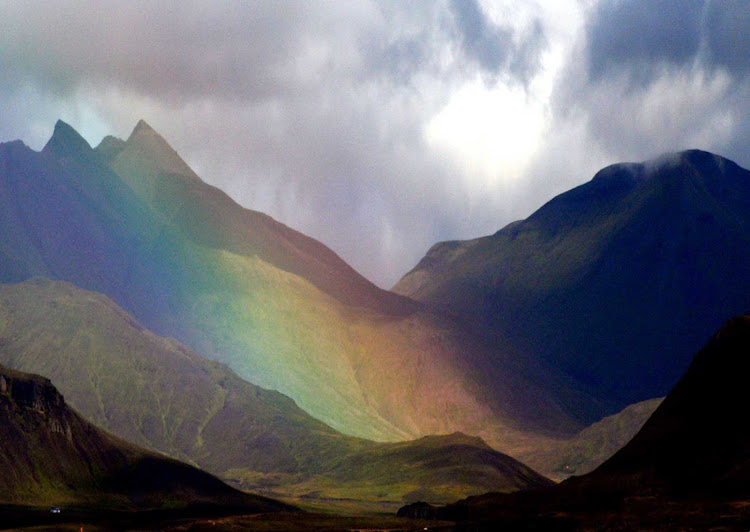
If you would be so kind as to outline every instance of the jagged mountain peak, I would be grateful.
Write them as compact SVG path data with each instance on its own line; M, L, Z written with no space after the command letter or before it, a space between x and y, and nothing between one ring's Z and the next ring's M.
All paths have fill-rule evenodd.
M200 181L200 179L167 141L147 123L141 118L130 135L121 151L117 154L115 165L119 159L123 162L134 159L139 160L139 166L143 166L146 174L169 174Z
M51 153L58 157L80 156L82 154L86 154L91 153L92 149L88 142L71 126L62 120L58 120L55 125L53 134L45 146L42 151Z
M139 119L131 135L142 134L142 133L153 134L157 134L155 130L143 119Z
M109 135L104 137L100 143L94 150L103 157L104 161L108 164L125 148L126 142L120 138Z

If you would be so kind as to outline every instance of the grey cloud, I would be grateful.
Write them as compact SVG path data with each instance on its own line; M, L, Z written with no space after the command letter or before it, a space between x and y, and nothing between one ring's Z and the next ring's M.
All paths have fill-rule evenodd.
M739 75L747 75L750 70L750 7L745 1L739 0L710 1L705 18L705 27L707 46L707 64L725 68L729 71Z
M644 85L658 78L665 69L682 68L724 69L737 78L744 77L750 70L750 11L746 2L739 0L714 1L706 0L687 0L679 2L668 0L656 0L648 2L637 0L614 1L609 0L600 3L592 14L587 25L588 56L587 63L590 76L595 81L627 72L633 82Z
M689 0L675 2L671 0L657 0L646 2L639 0L605 1L598 4L587 25L588 56L587 60L590 73L595 80L607 75L615 74L625 68L632 69L635 77L652 79L666 65L681 65L691 62L699 52L701 20L703 12L703 0Z
M320 70L327 68L333 54L325 45L331 29L340 27L328 11L315 9L309 2L227 2L218 10L210 4L170 1L156 3L134 2L113 3L84 0L60 3L30 1L4 4L0 30L0 67L14 75L10 80L35 82L58 94L70 94L83 81L126 88L156 97L183 101L195 98L261 99L304 90ZM343 6L341 15L360 23L357 9ZM317 55L304 57L300 52L313 49ZM346 55L337 53L336 57L346 59Z
M469 59L475 61L483 72L493 77L507 75L522 82L527 82L532 74L539 68L540 54L547 43L542 24L538 19L533 22L530 28L517 29L510 25L504 26L495 25L483 12L477 0L451 0L450 5L461 44L464 52Z
M452 0L450 5L455 17L456 24L462 38L463 45L468 55L473 58L486 70L492 72L497 70L508 62L513 48L513 33L508 29L494 26L488 22L476 0Z

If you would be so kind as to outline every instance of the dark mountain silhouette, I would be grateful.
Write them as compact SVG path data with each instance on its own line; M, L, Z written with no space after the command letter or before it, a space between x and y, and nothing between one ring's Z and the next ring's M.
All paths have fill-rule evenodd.
M678 497L697 495L707 497L750 497L750 425L743 420L750 402L747 393L747 377L750 372L750 316L742 316L727 322L695 357L687 372L661 404L632 441L595 471L590 477L577 481L582 484L609 483L610 478L616 477L624 489L631 488L642 493L646 491Z
M201 182L172 148L144 122L140 122L126 142L108 137L95 151L69 126L59 121L48 144L40 154L17 142L0 145L0 282L17 282L36 276L69 281L78 286L105 294L154 333L175 338L200 354L227 364L242 378L286 394L314 416L344 433L386 441L404 440L430 434L460 432L479 435L496 448L511 452L537 445L551 438L573 434L583 427L571 406L591 400L553 372L489 331L470 329L451 317L425 310L422 305L372 286L323 245L261 214L239 207L222 192Z
M139 448L104 432L84 420L67 406L63 398L47 379L11 370L0 366L0 424L2 431L0 446L0 502L33 506L53 504L102 507L125 510L132 509L186 508L198 504L234 507L237 511L254 513L292 510L290 506L265 498L239 492L212 476L193 467Z
M468 241L435 244L422 261L394 287L394 291L488 324L524 352L550 363L572 376L601 402L587 413L590 421L637 401L665 395L687 367L691 356L726 317L748 311L750 296L750 172L717 155L691 149L640 164L617 164L601 170L592 180L551 200L527 219L511 224L493 235Z
M750 366L750 315L731 319L695 357L686 373L634 438L623 448L593 472L585 476L572 478L554 487L516 496L487 495L467 499L432 512L442 518L476 521L497 521L488 527L515 524L522 530L543 524L554 529L602 528L621 530L653 527L660 529L708 528L746 529L750 519L746 509L750 500L750 428L745 421L749 404L746 382Z
M509 457L489 448L481 439L457 434L390 444L372 442L340 434L302 411L292 400L275 391L265 390L242 380L222 364L204 359L174 340L156 336L103 295L78 288L68 283L39 278L13 285L0 285L0 363L17 369L50 375L74 408L91 421L122 438L194 464L248 490L294 497L358 500L399 505L418 496L434 502L449 502L459 497L489 491L509 491L547 485L549 481Z

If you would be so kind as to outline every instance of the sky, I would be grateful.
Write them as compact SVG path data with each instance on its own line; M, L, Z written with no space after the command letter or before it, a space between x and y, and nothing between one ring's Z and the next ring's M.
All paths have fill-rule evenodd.
M34 149L42 149L59 117L73 126L94 146L108 133L125 139L142 117L169 142L205 181L223 189L243 206L268 213L276 219L325 243L370 280L387 289L412 268L434 242L483 236L528 215L557 194L589 180L599 168L621 161L641 161L666 153L695 147L718 153L750 168L750 10L743 1L549 0L269 1L211 1L0 0L0 142L21 139Z

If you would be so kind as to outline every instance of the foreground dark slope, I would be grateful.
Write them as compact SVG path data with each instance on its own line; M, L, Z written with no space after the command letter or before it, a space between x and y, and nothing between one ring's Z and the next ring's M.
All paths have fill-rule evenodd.
M660 529L705 529L709 526L747 529L750 518L750 426L746 421L750 400L747 393L747 376L750 372L750 316L742 316L729 321L695 357L687 372L630 443L590 474L570 479L552 488L517 496L486 495L465 500L440 510L441 517L465 520L497 520L532 527L543 523L552 528L603 527L620 530L654 527Z
M126 439L195 464L243 488L294 497L351 499L399 504L420 497L438 503L489 490L508 491L546 485L548 481L516 461L487 447L481 440L457 434L395 444L381 444L342 435L304 413L287 396L246 383L221 364L203 359L176 341L154 335L103 295L77 288L70 284L40 278L13 285L0 285L0 363L17 369L46 374L58 384L72 405L88 419Z
M495 328L522 350L554 364L577 379L606 405L605 411L589 411L591 421L637 401L664 395L684 372L693 353L726 316L746 312L750 301L750 173L732 162L710 153L694 150L667 156L641 164L617 164L600 171L591 181L553 199L527 219L512 224L493 235L465 242L448 242L435 245L424 259L393 288L396 292L467 315Z
M193 467L144 450L111 436L85 421L66 405L63 398L47 379L10 370L0 365L0 424L2 431L0 442L0 503L12 503L30 506L56 504L106 507L110 509L150 509L184 507L197 504L213 504L219 506L235 507L244 512L269 512L292 508L276 501L239 492L212 476Z
M0 235L0 280L11 283L37 275L64 280L106 294L155 333L174 337L203 355L226 363L244 379L291 396L304 410L340 431L359 436L392 441L455 431L480 435L497 449L510 452L539 445L549 437L571 434L582 427L569 406L589 400L565 381L503 342L501 337L469 330L454 320L371 286L323 246L261 215L241 208L219 191L201 182L160 136L142 122L126 142L110 138L95 152L71 127L59 122L46 148L37 154L19 142L0 145L0 201L3 231Z

